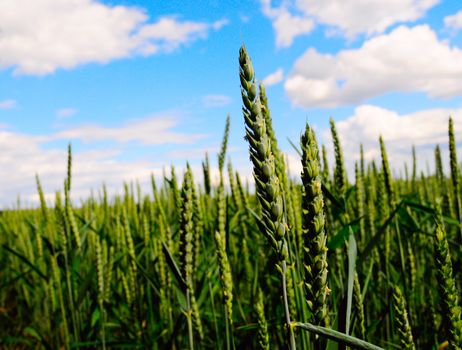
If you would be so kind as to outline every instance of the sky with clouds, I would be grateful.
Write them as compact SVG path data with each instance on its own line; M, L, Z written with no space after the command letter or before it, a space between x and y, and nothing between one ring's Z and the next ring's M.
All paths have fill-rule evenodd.
M23 203L30 205L37 202L35 174L39 174L49 201L57 190L62 188L66 170L66 151L69 141L73 148L73 197L77 200L99 190L104 182L112 193L120 193L124 182L138 180L145 191L149 191L150 173L158 179L174 164L180 176L187 159L196 173L196 181L201 181L201 161L207 151L216 173L216 159L227 114L231 116L229 152L234 168L251 178L241 110L237 57L240 45L245 43L252 58L257 78L265 83L276 133L282 149L287 153L292 177L300 171L299 160L287 139L297 142L307 121L316 128L319 140L332 150L327 121L331 115L336 121L350 172L359 156L359 143L363 142L368 160L379 158L378 137L383 135L391 162L397 173L410 161L412 144L416 146L421 169L433 168L433 149L438 142L447 153L447 121L450 114L454 119L457 139L462 140L462 5L452 0L281 0L224 1L146 0L0 0L0 179L0 206L12 206L19 193Z

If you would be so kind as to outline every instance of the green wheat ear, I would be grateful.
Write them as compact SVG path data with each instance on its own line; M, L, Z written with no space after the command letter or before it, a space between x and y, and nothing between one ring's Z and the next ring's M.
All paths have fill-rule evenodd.
M242 109L244 117L246 133L246 139L249 144L249 148L250 158L253 164L253 170L256 187L257 197L261 205L264 231L272 247L279 255L281 260L285 260L288 256L288 249L284 239L286 232L286 224L284 216L283 203L281 192L281 186L276 173L274 156L271 149L271 142L268 136L266 128L265 120L261 112L261 106L257 91L254 73L251 61L244 46L242 46L240 50L239 62L240 66L241 95L244 104Z
M211 182L210 169L208 153L206 152L205 156L205 160L202 163L203 173L204 179L204 183L205 193L208 195L210 195L211 191Z
M364 189L363 178L360 168L356 162L355 165L355 177L356 189L355 193L356 207L356 217L359 218L359 241L364 244L365 235L366 227L365 229L364 208Z
M322 173L322 178L323 182L326 186L329 185L330 177L329 170L329 166L328 162L327 153L325 145L322 145L322 166L323 164Z
M179 234L180 238L180 272L187 285L187 291L186 291L189 309L187 313L188 329L190 333L190 347L193 348L192 323L201 340L204 338L202 324L199 313L199 309L197 303L194 292L193 283L193 263L194 247L193 243L194 235L194 217L193 178L192 172L188 163L187 168L184 176L180 202L180 230Z
M267 321L265 315L263 296L261 289L258 289L257 295L257 299L255 305L255 310L257 314L258 324L258 343L261 350L270 350L269 342L269 338Z
M443 197L443 201L442 208L445 213L449 213L451 217L455 215L450 191L448 189L447 184L444 173L443 166L441 151L440 146L436 144L435 151L435 176L441 191Z
M334 185L339 196L342 197L345 195L348 184L347 181L346 171L343 158L343 153L338 135L335 123L332 117L329 121L330 123L331 133L334 146L335 161L334 178Z
M222 173L224 166L225 159L226 155L228 141L230 128L230 116L228 113L225 124L225 129L222 141L220 152L218 156L219 169L220 173Z
M242 203L240 200L240 198L236 184L233 167L230 159L229 159L227 164L229 187L231 190L231 195L232 203L234 207L235 211L243 210L242 209Z
M241 46L239 54L239 73L241 84L241 94L243 102L243 112L245 124L246 138L249 144L250 158L253 164L253 172L257 197L262 210L262 219L259 225L261 230L266 236L270 244L278 256L278 267L281 273L284 308L285 322L290 340L289 348L296 349L294 332L290 324L289 298L293 291L292 287L287 294L287 261L289 257L289 251L286 239L286 234L288 227L286 221L286 212L283 197L284 184L281 184L277 174L274 155L272 151L271 141L267 132L266 125L257 91L254 72L251 61L244 46ZM294 282L289 280L289 284Z
M387 192L389 204L389 207L392 208L395 201L395 195L393 189L392 178L387 155L385 144L381 135L379 139L380 144L382 161L382 169L385 186Z
M413 350L415 349L415 346L409 322L408 317L405 298L398 286L395 286L393 295L394 301L394 308L396 315L397 328L402 349Z
M194 222L193 220L194 208L192 185L192 174L188 163L186 173L185 173L181 192L180 221L180 229L179 236L180 240L179 244L181 273L189 288L192 288L193 255Z
M292 200L289 189L289 183L286 171L286 167L284 159L284 155L279 148L275 132L273 128L271 115L266 94L266 90L264 84L260 81L259 88L259 97L262 117L263 116L265 123L266 132L270 141L272 155L273 153L276 173L279 181L287 213L286 217L287 223L290 228L294 227L294 210Z
M223 296L227 319L227 320L231 326L233 322L232 314L232 306L233 298L232 287L233 289L231 270L226 250L226 200L224 191L223 174L223 169L226 152L227 139L229 134L229 117L228 115L221 151L218 158L219 162L220 182L217 193L217 200L218 230L216 230L214 236L217 249L218 263Z
M418 191L417 190L417 163L416 150L414 145L413 144L412 151L412 158L413 162L412 169L412 187L414 192Z
M356 271L355 272L354 276L353 297L354 301L354 305L357 315L359 334L360 339L365 339L366 333L365 321L364 306L363 299L361 295L361 286L360 284L358 275Z
M307 123L305 132L301 137L302 159L302 178L303 188L302 203L303 221L304 253L303 258L305 274L306 298L313 324L325 326L329 324L328 317L328 312L326 304L326 298L328 290L327 283L327 256L326 235L324 229L325 224L323 195L321 188L320 171L318 159L318 149L313 130L312 130Z
M438 287L440 295L440 303L442 311L443 326L446 338L454 349L461 349L462 345L462 330L461 309L458 303L458 295L453 274L453 270L448 243L442 221L441 216L436 219L435 244L435 252L436 274L438 282Z
M457 158L457 153L455 137L454 132L454 124L451 116L449 119L449 131L448 129L449 142L450 160L451 176L453 187L453 192L455 196L454 200L455 202L455 207L457 218L460 224L462 221L462 211L460 193L460 172L458 163ZM459 243L462 243L462 227L459 227L460 239Z
M42 212L43 219L46 220L48 216L47 209L47 207L43 190L38 174L36 174L36 180L37 188L39 196L40 204L40 208Z

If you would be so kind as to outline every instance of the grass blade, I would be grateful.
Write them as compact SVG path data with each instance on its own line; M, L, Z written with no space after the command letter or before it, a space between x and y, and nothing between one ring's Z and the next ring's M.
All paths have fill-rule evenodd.
M363 350L385 350L380 347L370 343L334 330L327 328L313 325L309 323L292 323L292 326L300 328L334 341L345 346L348 346L354 349Z

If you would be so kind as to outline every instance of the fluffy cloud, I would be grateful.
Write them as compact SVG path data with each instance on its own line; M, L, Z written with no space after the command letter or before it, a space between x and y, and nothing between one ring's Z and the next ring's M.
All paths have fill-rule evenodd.
M276 35L276 47L288 47L292 45L294 39L298 36L308 34L314 28L314 22L312 19L297 15L293 15L284 5L276 8L271 6L271 0L262 0L262 9L264 14L271 19Z
M276 35L276 47L289 47L297 36L305 35L311 32L317 23L328 26L327 34L335 34L353 38L361 33L370 36L383 33L388 28L395 24L415 21L423 17L429 9L438 4L440 0L390 0L386 1L378 0L327 0L323 1L315 0L285 0L277 7L272 7L272 0L261 0L263 14L271 19ZM447 19L452 23L453 19Z
M462 29L462 11L460 11L455 14L444 18L444 23L446 28L457 31L461 29Z
M210 108L224 107L230 104L232 101L231 97L224 95L207 95L202 98L202 102L205 107Z
M164 17L155 23L142 26L135 37L139 42L137 49L141 52L146 54L157 53L158 51L169 52L176 50L179 46L198 39L205 39L211 29L218 30L229 22L225 19L217 21L211 24L207 23L190 21L180 22L174 17Z
M183 21L174 17L163 17L154 22L148 22L148 16L142 9L135 7L106 5L95 0L18 0L12 1L0 0L0 21L1 25L0 50L2 54L0 58L0 69L14 67L14 74L27 74L42 75L51 73L60 68L72 68L79 65L91 62L105 63L115 59L143 54L152 54L172 51L182 45L207 36L210 31L220 29L227 22L222 20L214 23Z
M285 83L285 89L294 104L305 107L333 107L345 104L356 103L363 101L369 98L393 91L402 92L423 92L433 98L450 97L462 93L462 50L457 47L451 47L447 42L439 41L436 35L428 25L421 25L410 28L405 26L400 26L388 34L384 34L365 41L360 48L341 51L334 55L320 53L312 48L308 49L296 62L291 73Z
M23 135L3 130L0 133L0 147L7 150L4 155L0 155L0 173L4 184L0 190L0 205L4 207L12 205L17 195L27 204L38 203L38 196L34 177L36 173L39 175L48 201L53 200L55 191L62 190L63 182L66 176L66 149L46 149L41 147L38 141L29 135ZM117 159L118 152L114 150L101 151L73 152L73 178L72 195L75 200L88 197L91 190L99 190L104 182L112 195L121 189L123 181L130 181L139 180L143 182L147 182L151 173L160 174L161 168L160 164L143 161L122 161Z
M130 150L126 143L132 141L145 145L176 144L177 152L181 152L181 144L187 144L187 150L197 140L204 136L190 133L186 134L179 133L174 130L179 123L179 117L172 114L164 113L163 115L142 119L116 127L105 127L93 125L79 126L57 132L51 135L34 135L16 132L4 126L0 126L0 147L3 151L0 155L0 176L4 184L0 189L0 206L6 206L11 205L18 194L29 203L38 203L34 177L36 173L40 176L48 200L52 200L54 191L62 188L63 181L66 175L66 147L57 148L49 141L106 141L115 142L114 146L100 150L78 151L73 153L73 199L87 198L91 189L99 190L104 181L112 195L121 190L123 182L139 180L147 193L149 189L149 181L151 172L160 177L162 167L173 159L168 152L156 154L156 162L141 158L131 161L124 158L124 152ZM180 165L184 165L184 159L175 159ZM196 176L200 176L199 167Z
M7 99L7 100L0 101L0 110L3 109L3 110L10 109L14 108L15 107L17 103L16 100L11 99Z
M96 124L92 124L77 126L60 131L52 135L42 137L40 141L49 141L62 139L67 140L71 140L78 139L84 142L107 141L111 141L119 143L126 143L134 141L144 145L175 144L191 143L206 136L205 135L190 133L186 134L173 131L179 125L180 119L176 113L164 113L161 115L156 115L146 118L134 120L117 127L104 127Z
M383 136L387 149L388 156L392 167L397 171L401 170L406 161L410 165L412 144L416 146L419 159L420 170L424 170L425 163L434 164L434 147L438 144L442 145L443 155L447 160L448 126L449 115L453 117L456 137L457 141L462 141L462 108L452 109L433 109L423 110L401 116L395 111L371 105L361 105L355 109L354 114L348 118L335 123L337 128L348 167L350 178L353 174L354 162L359 160L359 142L363 143L366 158L369 162L374 159L380 162L379 136ZM330 131L326 129L322 135L332 157L332 151Z
M265 77L262 81L265 86L270 86L275 85L281 82L283 82L282 81L284 77L284 73L282 68L279 68L274 72Z
M127 160L125 152L131 150L120 145L102 150L79 151L75 146L73 151L72 184L72 197L77 205L81 199L87 199L92 190L97 197L104 182L110 196L123 193L123 182L139 182L143 194L151 194L150 175L154 174L157 182L163 181L164 174L170 176L169 166L174 164L178 178L181 183L185 169L186 161L189 159L196 183L202 183L203 173L201 161L208 151L211 167L211 176L213 184L218 185L219 181L219 174L216 156L220 149L218 140L216 145L212 144L206 147L188 144L183 146L179 145L173 150L169 148L161 152L155 152L155 161L151 161L148 157L140 157L136 160ZM39 201L35 180L35 174L39 175L45 194L46 199L49 204L54 202L55 191L62 190L67 168L67 149L65 145L59 148L46 143L53 137L42 135L35 135L14 132L5 127L0 126L0 148L5 151L0 154L0 173L3 185L0 189L0 207L11 207L15 202L15 198L19 195L24 206L38 205ZM243 181L252 183L253 179L246 149L242 154L239 149L231 147L228 151L232 155L234 169L238 170ZM156 139L162 131L151 135Z
M414 21L425 15L426 11L437 4L439 0L389 0L385 1L379 0L329 0L325 1L313 0L297 0L296 3L299 10L303 11L306 15L314 18L317 22L331 26L341 33L349 37L362 33L369 35L382 33L393 24Z

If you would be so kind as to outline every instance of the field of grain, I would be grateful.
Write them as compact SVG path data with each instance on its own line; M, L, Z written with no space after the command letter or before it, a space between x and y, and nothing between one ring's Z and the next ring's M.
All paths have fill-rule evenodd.
M256 83L254 70L246 49L242 47L239 53L240 75L244 125L234 125L247 139L255 186L247 186L226 157L227 141L230 125L228 118L218 159L220 183L213 186L210 173L215 161L206 157L203 163L203 178L194 178L188 165L185 174L178 174L173 167L162 183L152 182L152 194L143 197L139 188L125 184L123 196L108 198L105 188L81 204L72 203L72 152L69 146L67 177L52 206L46 204L38 176L37 189L41 199L40 209L4 210L0 215L0 347L6 349L328 349L460 349L462 345L462 326L459 296L462 283L461 173L451 119L448 115L448 136L450 152L450 173L444 174L440 148L435 148L434 174L416 173L418 153L404 178L394 178L387 159L386 144L380 138L381 158L366 165L363 156L355 168L354 182L348 179L344 165L341 143L332 119L331 129L335 153L335 165L329 165L325 147L318 145L312 125L300 125L301 139L292 146L297 150L303 170L301 174L288 173L272 124L264 87Z

